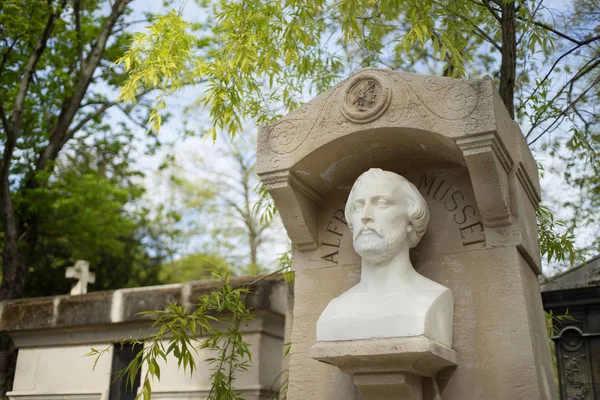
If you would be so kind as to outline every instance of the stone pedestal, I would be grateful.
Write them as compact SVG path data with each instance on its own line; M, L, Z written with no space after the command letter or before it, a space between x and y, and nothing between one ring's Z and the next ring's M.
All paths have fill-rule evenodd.
M354 383L364 400L385 400L389 399L404 400L423 400L423 378L435 378L440 370L456 366L458 357L454 351L434 341L422 336L414 337L326 342L318 342L312 347L310 355L314 359L338 367L341 371L354 377Z
M288 400L352 400L360 398L353 379L336 367L318 362L310 357L311 348L316 342L316 321L330 301L357 284L360 276L360 259L352 248L352 237L344 217L344 207L350 189L358 176L372 167L401 174L415 185L428 204L432 216L427 231L409 257L418 273L450 289L454 297L453 348L460 361L456 367L437 374L443 400L499 400L534 399L553 400L557 398L550 352L537 276L542 273L535 215L540 196L537 167L518 125L510 118L491 79L463 80L379 70L366 69L352 76L273 124L260 130L258 140L257 172L275 201L293 246L292 267L296 275L291 355L289 367ZM423 400L433 400L435 396L431 383L423 380Z

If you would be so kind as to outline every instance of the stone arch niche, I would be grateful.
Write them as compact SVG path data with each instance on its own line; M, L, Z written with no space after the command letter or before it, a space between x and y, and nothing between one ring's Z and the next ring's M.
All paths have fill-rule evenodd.
M517 124L511 120L489 76L479 80L462 80L372 69L357 73L273 124L259 130L257 171L277 206L294 247L292 264L296 274L294 312L288 398L292 400L338 400L359 399L351 377L330 366L311 359L309 353L316 340L315 323L328 302L358 282L360 274L360 258L355 254L343 210L351 185L361 173L373 167L394 171L406 177L420 189L432 212L428 231L411 256L416 270L451 289L455 297L454 348L458 355L458 367L441 371L438 380L443 400L522 399L555 399L556 393L537 277L541 270L535 213L539 200L539 185L536 165ZM434 399L433 384L424 379L424 400Z

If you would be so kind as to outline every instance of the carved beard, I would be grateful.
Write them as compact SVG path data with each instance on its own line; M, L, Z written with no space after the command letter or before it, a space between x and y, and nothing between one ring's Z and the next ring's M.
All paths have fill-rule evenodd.
M386 238L382 237L379 231L373 232L366 234L360 233L354 240L354 248L357 253L371 263L378 264L389 260L395 256L400 251L403 241L406 240L406 235L402 235L402 230L396 229L388 233Z

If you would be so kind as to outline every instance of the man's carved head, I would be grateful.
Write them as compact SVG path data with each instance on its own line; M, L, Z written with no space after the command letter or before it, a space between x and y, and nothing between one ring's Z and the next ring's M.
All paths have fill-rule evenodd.
M353 236L355 249L359 255L375 260L385 260L399 252L402 247L411 248L416 246L426 231L429 218L429 210L426 202L415 186L403 177L395 173L378 169L370 169L361 175L354 184L345 207L345 217Z

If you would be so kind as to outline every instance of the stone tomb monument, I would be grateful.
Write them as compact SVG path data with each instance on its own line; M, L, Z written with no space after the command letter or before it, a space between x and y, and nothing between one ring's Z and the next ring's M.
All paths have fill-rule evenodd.
M540 198L536 164L517 125L510 118L490 78L479 80L460 80L370 69L361 71L259 132L257 171L275 201L294 246L292 265L296 275L288 399L293 400L322 400L377 399L510 400L557 399L537 277L541 272L535 213ZM360 177L373 167L383 170ZM414 208L424 199L426 206Z

